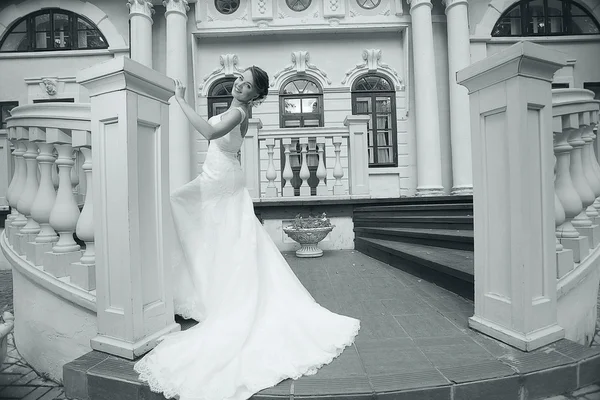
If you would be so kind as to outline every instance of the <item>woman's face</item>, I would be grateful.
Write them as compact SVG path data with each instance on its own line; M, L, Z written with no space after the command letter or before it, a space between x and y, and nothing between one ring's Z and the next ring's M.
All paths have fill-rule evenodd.
M250 70L246 70L240 77L238 77L234 83L232 93L233 97L237 99L241 102L246 103L256 98L258 93L257 89L255 88L252 73Z

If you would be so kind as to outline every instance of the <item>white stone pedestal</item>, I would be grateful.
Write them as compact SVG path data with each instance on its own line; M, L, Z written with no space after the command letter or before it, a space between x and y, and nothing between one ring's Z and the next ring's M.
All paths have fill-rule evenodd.
M51 243L37 243L34 241L27 243L25 250L25 256L29 262L36 266L42 266L44 261L44 254L47 252L51 252L53 247L54 243L50 242Z
M174 81L162 74L123 56L80 71L77 80L90 92L92 120L93 217L95 230L97 311L98 336L90 341L93 349L130 359L137 357L152 349L161 336L181 329L175 322L172 297L170 256L164 235L166 223L171 220L169 188L169 98L174 94ZM115 199L122 199L115 208Z
M573 251L573 260L578 263L582 261L590 252L590 242L588 238L584 236L581 236L577 238L561 238L560 241L564 248Z
M52 251L45 253L43 261L44 272L45 271L58 278L64 277L68 275L67 268L71 263L76 262L80 259L83 253L83 252L81 250L63 253L57 253Z
M566 64L566 55L529 42L521 42L458 72L458 82L468 88L470 95L474 184L475 314L469 321L470 327L525 351L530 351L563 338L564 330L557 323L555 208L551 83L554 72Z

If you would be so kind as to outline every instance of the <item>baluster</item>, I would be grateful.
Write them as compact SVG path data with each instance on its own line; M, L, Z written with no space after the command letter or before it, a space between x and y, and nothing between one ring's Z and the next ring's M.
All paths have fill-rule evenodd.
M17 214L11 224L11 227L9 233L9 241L12 246L16 246L16 234L19 233L20 229L27 224L27 219L20 210L18 206L21 197L25 188L25 183L27 179L27 167L24 155L27 150L26 142L28 138L28 133L27 129L21 127L17 127L15 136L17 140L17 145L18 149L15 166L15 172L19 175L12 200L13 202L9 205L17 210Z
M580 262L589 253L589 242L587 238L580 235L579 231L575 229L572 223L573 219L582 211L583 207L582 202L573 182L570 171L572 146L568 142L568 138L571 131L573 129L572 120L569 116L559 116L553 118L554 142L554 151L557 158L556 176L555 183L555 191L565 211L565 221L561 224L557 230L557 234L563 246L573 251L573 257L575 262Z
M26 143L27 150L23 156L26 163L26 181L21 195L17 204L18 209L27 219L26 224L21 227L20 231L16 235L15 246L15 251L21 255L25 255L25 247L26 243L33 241L40 230L40 225L31 217L31 208L37 194L39 184L37 176L38 169L37 164L38 146L33 140L39 128L29 128L28 136L29 140Z
M344 195L345 193L344 187L342 183L342 179L344 175L344 172L341 163L341 147L343 139L342 137L333 137L332 142L334 146L335 156L335 164L333 174L335 181L333 188L333 195Z
M37 194L31 209L31 215L40 225L40 231L35 238L35 240L27 245L26 254L28 260L37 266L43 265L44 254L52 249L53 244L58 240L58 236L49 223L50 213L55 203L56 197L56 193L52 181L51 170L54 165L55 159L53 154L54 146L46 141L46 132L40 130L36 139L41 141L37 144L40 150L37 159L40 171L40 180Z
M48 219L56 197L55 191L51 181L50 169L54 162L54 158L52 155L53 145L46 142L46 133L43 129L35 128L30 128L30 140L36 143L39 149L39 153L36 158L36 162L39 168L35 168L39 175L39 182L37 192L31 207L31 216L39 225L39 229L34 239L30 240L25 247L25 252L29 261L36 265L43 265L43 254L51 249L51 244L59 239L56 234L49 224Z
M592 161L595 157L593 155L593 146L594 136L592 132L593 127L591 125L590 116L590 112L579 113L579 122L582 133L582 139L585 143L585 144L582 150L582 166L585 177L594 195L594 201L591 205L587 207L586 212L587 216L596 224L599 214L593 204L600 195L600 179L597 178Z
M47 133L48 142L54 144L58 152L58 157L55 163L58 167L59 185L55 202L49 217L49 223L58 234L59 238L52 248L51 252L45 253L44 264L45 270L57 277L66 276L66 267L73 262L79 261L81 254L80 247L74 240L73 236L80 213L71 185L71 170L74 164L72 156L73 152L71 142L71 137L60 129L48 128Z
M597 137L597 126L596 122L598 117L598 111L591 111L590 114L590 125L588 133L592 139L591 150L589 151L591 164L592 164L592 169L598 181L600 181L600 165L594 151L596 145ZM600 214L600 196L597 196L593 205Z
M574 268L573 254L572 250L564 249L564 246L560 242L558 232L556 235L556 264L557 278L560 278ZM566 219L565 211L559 199L555 188L554 194L555 210L555 227L557 233L559 228L565 221ZM557 171L557 157L555 156L554 178L556 183Z
M303 137L299 139L301 151L301 167L300 171L299 176L302 181L300 188L300 196L311 196L311 189L308 180L310 177L310 172L308 166L307 160L308 146L308 137Z
M55 191L58 190L59 185L58 168L58 164L54 163L51 170L52 174L52 180ZM58 157L58 151L54 147L53 154L55 161Z
M274 164L273 158L275 142L275 139L271 138L265 139L265 143L267 147L268 159L268 167L266 173L266 177L268 181L268 185L265 192L265 197L277 197L278 195L277 187L275 185L275 180L277 177L277 173Z
M68 269L68 273L71 278L71 283L86 290L93 290L96 288L95 271L95 252L93 210L93 196L92 163L91 138L90 132L86 131L73 131L73 144L78 145L80 150L79 154L83 156L83 163L82 168L85 174L80 184L85 182L86 193L79 193L85 196L85 202L76 226L76 233L78 238L85 242L85 250L79 261L71 263Z
M319 181L316 192L317 196L328 196L328 189L326 183L327 171L325 167L325 145L326 141L325 137L318 137L316 142L317 146L318 156L318 167L316 173L316 175Z
M79 150L74 148L73 152L72 157L74 161L74 165L70 173L71 185L73 193L77 194L78 190L77 186L78 186L80 181L79 176L79 168L81 167L80 163Z
M582 130L579 125L579 118L577 114L573 114L570 116L574 121L575 127L569 132L568 142L574 148L571 152L570 168L571 178L576 189L581 199L583 207L581 212L571 221L573 225L582 235L587 236L590 242L590 248L594 248L600 241L600 227L594 224L587 214L587 209L595 200L595 196L589 185L584 172L583 165L582 153L585 142L582 138Z
M14 194L17 189L19 173L18 172L19 165L17 161L17 155L20 151L17 145L18 143L15 138L15 128L9 128L9 135L10 141L13 147L11 156L13 159L13 164L15 167L12 172L13 172L11 179L10 184L7 190L7 194L6 198L10 206L13 201ZM18 215L17 207L11 207L11 213L7 217L6 228L9 229L12 222Z
M283 138L282 143L284 147L284 157L285 163L284 168L282 174L282 178L286 181L283 187L282 196L287 197L294 197L294 189L291 182L293 178L293 173L290 162L290 154L291 138Z

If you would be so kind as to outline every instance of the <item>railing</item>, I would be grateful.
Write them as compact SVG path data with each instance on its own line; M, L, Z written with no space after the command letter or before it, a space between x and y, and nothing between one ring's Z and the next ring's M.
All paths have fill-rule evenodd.
M600 102L594 100L592 91L577 89L551 90L551 83L555 72L567 64L567 55L530 42L520 42L458 72L457 80L469 89L471 110L474 188L475 244L475 314L469 321L471 327L526 351L530 351L565 337L583 344L588 344L594 333L597 297L600 280L600 166L594 151L595 136L593 130L598 121Z
M94 229L92 211L90 108L89 104L48 103L22 106L12 109L12 116L8 120L8 138L13 145L14 171L7 193L7 197L12 213L7 217L6 234L8 242L14 251L33 267L56 278L61 278L62 282L79 288L93 295L95 288L95 270Z
M245 170L249 189L254 198L277 199L340 197L355 198L369 196L369 188L367 146L367 117L361 116L349 115L344 122L344 127L280 129L276 130L263 130L259 120L251 120L242 153L242 163Z

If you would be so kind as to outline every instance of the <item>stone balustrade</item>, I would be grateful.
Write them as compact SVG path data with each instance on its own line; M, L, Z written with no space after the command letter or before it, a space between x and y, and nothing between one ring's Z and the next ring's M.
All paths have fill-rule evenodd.
M7 119L8 139L13 145L14 172L6 196L12 209L6 223L6 238L12 249L34 267L56 278L61 278L70 284L89 292L95 289L95 266L93 224L90 214L93 208L91 194L91 184L83 185L77 163L77 152L81 151L86 160L83 169L86 179L91 182L90 127L90 104L47 103L21 106L13 109L11 118ZM86 200L81 213L81 198ZM85 241L83 248L78 244Z
M356 198L369 196L368 162L367 155L367 117L361 116L349 115L344 122L344 127L282 129L266 131L262 131L260 121L256 119L250 121L249 128L242 151L242 163L244 170L249 171L246 175L247 185L253 197L268 200L277 199L338 197Z

